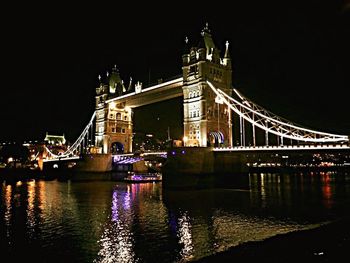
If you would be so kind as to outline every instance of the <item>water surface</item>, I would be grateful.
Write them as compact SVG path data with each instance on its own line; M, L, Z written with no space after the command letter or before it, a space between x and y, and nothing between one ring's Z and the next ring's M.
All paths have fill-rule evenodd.
M20 256L25 255L26 259L38 262L180 262L198 259L248 241L261 240L274 235L314 227L349 215L350 199L350 175L331 173L294 174L249 174L249 190L229 188L183 191L163 191L161 183L151 183L129 184L121 182L103 181L83 182L61 181L33 181L11 184L5 182L1 185L0 228L1 252L11 257L13 261L19 261Z

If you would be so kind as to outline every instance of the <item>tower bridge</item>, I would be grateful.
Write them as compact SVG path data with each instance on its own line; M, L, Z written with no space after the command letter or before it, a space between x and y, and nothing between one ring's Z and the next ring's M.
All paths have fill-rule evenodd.
M53 158L62 158L88 152L99 154L111 154L132 153L133 127L133 110L138 107L155 103L178 97L183 97L183 142L185 147L209 147L213 152L267 151L303 150L307 151L316 149L320 150L337 148L349 150L349 136L333 134L306 128L278 116L258 105L247 98L232 85L232 68L228 42L223 46L223 53L215 43L207 24L201 32L199 41L197 45L191 45L186 37L184 52L182 56L182 75L149 87L144 88L140 82L133 83L131 78L127 86L121 78L116 66L104 77L99 76L99 83L96 89L95 104L95 111L89 123L77 140L67 151L59 156L49 152ZM233 136L233 118L238 121L239 135ZM257 139L259 131L264 136L263 145L259 145ZM251 137L252 145L246 145L248 130ZM233 138L239 141L239 145L233 146Z
M230 112L224 105L216 103L216 96L208 85L207 81L214 82L215 86L228 95L232 95L232 72L228 44L226 42L224 57L221 56L221 52L214 43L208 25L201 32L200 40L197 46L191 47L186 39L184 54L182 58L182 68L183 72L181 77L143 89L141 82L136 84L133 92L128 92L115 67L106 80L102 81L96 90L96 130L95 143L99 153L122 152L132 152L132 110L137 107L178 97L183 97L184 121L184 136L186 146L196 146L205 147L211 142L217 144L232 145L232 128Z

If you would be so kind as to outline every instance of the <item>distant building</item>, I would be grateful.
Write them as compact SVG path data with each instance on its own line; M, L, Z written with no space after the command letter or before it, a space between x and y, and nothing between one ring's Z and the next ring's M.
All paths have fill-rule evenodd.
M64 145L66 144L66 140L64 136L64 133L62 136L58 135L50 135L47 133L46 132L46 136L44 140L46 144L52 145L56 145L59 146Z

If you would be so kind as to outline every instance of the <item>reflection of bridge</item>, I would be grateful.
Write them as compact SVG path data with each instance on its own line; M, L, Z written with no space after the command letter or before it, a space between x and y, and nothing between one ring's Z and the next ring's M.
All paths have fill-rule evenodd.
M272 113L243 96L240 92L232 87L232 74L231 61L227 41L223 58L220 51L214 43L208 25L202 30L199 45L190 47L187 40L183 56L183 76L152 86L143 88L141 83L137 82L133 91L131 79L127 89L122 80L116 67L104 78L99 77L100 84L96 89L96 109L90 121L74 144L64 154L56 155L47 149L52 159L67 158L85 153L116 154L132 152L133 119L133 108L178 97L183 97L184 121L183 144L187 147L204 147L211 146L215 152L231 152L276 151L295 150L300 151L349 149L349 136L316 131L291 122ZM237 126L240 134L234 138L239 142L239 146L233 146L233 126ZM113 156L121 161L135 157L130 155ZM95 135L95 145L91 144ZM169 109L170 119L172 113Z

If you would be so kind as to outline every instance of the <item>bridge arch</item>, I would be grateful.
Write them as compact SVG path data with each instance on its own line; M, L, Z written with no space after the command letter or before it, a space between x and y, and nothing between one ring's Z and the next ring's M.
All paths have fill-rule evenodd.
M112 142L110 148L110 152L113 154L119 154L124 153L124 146L121 142L117 141L116 142Z
M214 131L216 132L209 132L208 136L209 140L209 145L212 146L218 147L219 146L224 143L224 138L225 138L222 132L218 131L220 132Z

